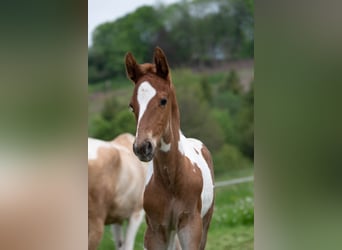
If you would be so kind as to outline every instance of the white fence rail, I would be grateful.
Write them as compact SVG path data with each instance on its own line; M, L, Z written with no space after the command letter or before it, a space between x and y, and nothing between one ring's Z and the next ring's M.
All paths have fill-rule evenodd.
M250 177L246 177L234 179L226 181L216 182L215 185L216 188L219 187L227 186L232 185L248 182L254 181L254 176L248 176Z

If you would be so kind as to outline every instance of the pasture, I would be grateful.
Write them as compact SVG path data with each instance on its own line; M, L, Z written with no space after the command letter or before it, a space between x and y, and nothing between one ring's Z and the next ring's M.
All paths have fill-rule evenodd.
M214 156L214 167L217 171L215 176L216 181L220 181L253 175L253 168L251 160L241 153L241 147L246 137L234 137L249 131L248 125L254 120L249 117L243 104L244 93L234 94L232 89L222 89L230 74L228 69L222 69L209 72L193 72L187 69L176 69L171 71L183 114L192 114L188 116L183 115L183 121L182 130L186 136L200 138L205 142L211 142L211 145L221 145L217 148L209 147ZM215 188L215 207L212 221L210 226L206 248L210 250L222 250L226 249L241 250L253 249L254 241L254 195L253 190L254 182L249 182L223 187ZM117 78L110 81L88 86L88 135L98 137L112 133L109 138L120 132L135 132L135 122L133 116L128 109L128 105L133 89L133 84L129 82L127 78ZM236 72L239 78L239 83L245 88L250 88L254 75L253 65L246 65L249 67L237 68ZM200 86L204 78L210 85L213 101L208 100L204 97L195 107L191 106L201 94ZM115 249L110 228L106 228L102 241L98 249L103 250ZM143 237L146 226L144 221L138 230L134 249L143 249ZM209 113L217 125L210 123L196 129L189 127L194 124L201 125L202 120L195 119ZM224 134L224 142L219 140Z
M208 235L207 250L249 250L253 249L254 241L254 203L253 182L249 182L218 188L214 191L216 196L215 203L215 208L211 224ZM111 250L115 249L109 226L107 227L99 248L99 250ZM253 175L253 169L251 168L241 171L233 172L229 175L221 176L216 180L228 180L234 178ZM143 236L146 228L146 224L144 221L138 231L134 249L143 249Z

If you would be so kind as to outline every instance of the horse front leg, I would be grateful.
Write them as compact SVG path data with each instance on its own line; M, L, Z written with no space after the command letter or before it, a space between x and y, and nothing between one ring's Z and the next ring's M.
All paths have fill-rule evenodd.
M144 215L145 214L143 209L142 209L133 213L130 218L129 221L127 228L126 234L125 245L125 250L132 250L134 249L134 245L136 234L140 226L143 219Z
M178 233L178 237L182 248L182 250L196 250L200 249L201 242L202 236L202 220L200 214L197 215L183 221L179 227Z
M164 231L165 230L151 230L153 229L149 226L148 225L144 238L144 249L150 250L154 250L167 249L167 242L166 235Z
M115 244L116 248L116 250L123 250L125 249L124 240L123 226L120 224L113 224L112 227L112 231Z
M170 236L167 227L162 225L160 221L158 222L154 222L150 219L148 215L146 215L146 218L147 228L145 232L144 239L144 249L151 250L156 250L167 249Z

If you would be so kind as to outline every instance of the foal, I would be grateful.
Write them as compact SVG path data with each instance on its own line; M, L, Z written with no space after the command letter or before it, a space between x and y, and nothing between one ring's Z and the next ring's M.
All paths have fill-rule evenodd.
M146 213L147 228L144 243L147 250L159 249L175 249L175 236L178 236L182 249L204 249L208 230L213 211L214 196L213 175L213 165L210 153L203 143L198 140L185 137L180 130L180 117L174 87L171 80L171 76L166 57L161 49L157 47L154 53L154 64L147 63L138 65L131 53L127 53L125 60L127 77L134 82L135 86L130 105L137 121L136 138L132 149L142 162L150 162L146 182L143 207Z

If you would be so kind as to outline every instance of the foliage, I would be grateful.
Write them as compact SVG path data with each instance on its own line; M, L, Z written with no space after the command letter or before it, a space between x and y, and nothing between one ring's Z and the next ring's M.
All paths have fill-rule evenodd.
M206 101L209 103L213 102L212 101L213 96L212 89L212 88L207 77L205 75L203 78L202 76L200 83L202 90L202 92Z
M133 134L135 134L136 127L136 123L134 117L130 111L129 110L125 110L120 112L118 112L113 121L113 125L116 129L115 131L116 135L127 132Z
M104 140L111 140L116 136L113 136L113 129L110 122L106 120L102 117L101 116L97 116L91 120L91 125L90 130L88 134L90 134L88 136Z
M238 140L237 134L236 134L234 126L234 121L231 116L229 112L220 109L214 108L212 111L214 118L219 124L223 132L224 136L224 141L227 143L232 144L236 144Z
M149 61L151 57L150 53L155 46L161 46L168 56L169 63L174 67L187 66L199 67L208 66L214 66L223 61L244 58L252 58L254 53L254 35L253 31L254 19L254 2L249 0L202 0L198 1L182 1L166 6L160 4L154 7L150 6L144 6L129 14L112 22L105 23L97 27L92 36L92 45L88 50L88 66L89 82L93 83L113 77L124 76L124 70L122 63L126 52L131 51L136 57L138 61Z
M242 88L239 77L236 71L235 70L231 70L226 80L219 88L220 91L230 91L234 94L239 94L242 92Z
M213 157L215 166L214 171L215 171L215 175L219 175L233 170L237 170L245 168L250 166L251 164L243 155L239 149L236 146L228 144L224 144L220 149L219 151L214 151Z
M236 117L236 133L239 137L238 145L242 153L249 157L250 159L254 159L254 92L252 87L247 94L243 95L243 104Z
M241 107L242 103L243 100L242 100L241 96L237 95L232 92L228 90L229 91L222 91L218 92L214 100L214 104L213 104L216 108L227 111L234 119L236 115L239 111Z
M135 132L135 121L130 111L119 106L118 102L114 99L111 98L106 100L103 108L99 116L95 116L91 121L92 126L90 131L89 136L105 140L111 140L120 134L128 132L134 134Z
M128 51L133 51L136 57L140 61L146 61L151 59L149 54L152 49L151 44L154 36L160 25L157 21L160 20L158 12L152 6L144 6L139 8L134 12L127 15L113 22L107 22L97 27L93 34L93 46L89 50L88 56L89 82L94 82L115 76L123 76L124 74L123 62L124 56Z
M214 151L219 149L223 145L224 141L224 137L223 132L218 122L214 118L213 114L207 102L203 101L198 97L202 97L202 100L204 99L202 89L194 86L183 86L178 93L177 97L180 110L181 122L181 127L184 134L188 137L197 138L205 142L208 148Z
M116 99L112 98L107 98L109 99L106 99L104 106L101 112L101 116L107 121L111 121L114 117L117 112L119 112L118 106L119 106L118 102Z

